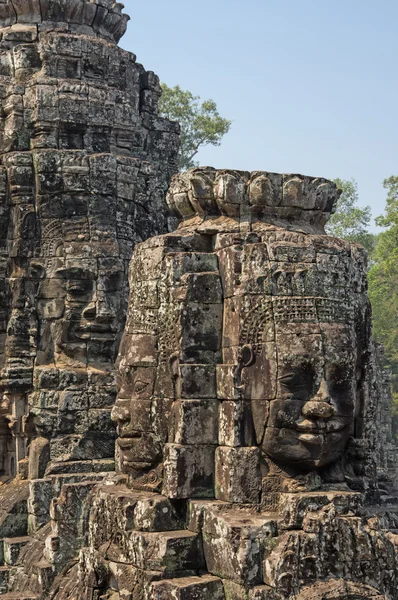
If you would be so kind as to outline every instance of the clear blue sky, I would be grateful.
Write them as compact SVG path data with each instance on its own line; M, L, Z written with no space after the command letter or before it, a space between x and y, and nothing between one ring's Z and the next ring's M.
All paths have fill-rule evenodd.
M205 99L211 97L217 102L221 115L233 119L233 126L220 148L204 148L198 157L201 164L222 168L300 173L328 177L355 178L359 185L361 204L371 205L374 217L382 212L385 204L385 192L382 186L383 179L398 172L398 137L397 133L398 95L397 61L398 57L398 0L186 0L125 0L126 10L132 18L128 31L120 44L134 53L147 70L153 70L170 86L178 84Z

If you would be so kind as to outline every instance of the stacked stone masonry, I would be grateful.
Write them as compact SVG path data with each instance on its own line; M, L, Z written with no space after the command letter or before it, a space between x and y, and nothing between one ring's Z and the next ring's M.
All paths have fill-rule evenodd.
M398 600L398 502L390 477L395 461L388 411L388 380L379 367L379 352L371 338L371 312L366 292L366 256L363 248L325 235L324 226L334 210L340 193L334 184L322 178L201 168L174 177L165 202L178 151L178 126L158 117L159 79L116 45L128 25L123 5L109 0L7 0L0 2L0 152L0 365L1 371L0 442L0 597L26 600Z
M110 474L98 485L85 483L86 500L78 501L64 489L52 512L51 534L46 541L45 557L50 565L65 564L73 555L79 559L53 581L53 599L75 598L125 600L355 600L368 598L397 599L397 498L378 483L376 415L385 383L378 369L377 356L371 337L369 304L366 293L366 257L363 248L325 235L323 227L340 194L334 185L324 179L256 172L217 171L206 167L173 177L167 203L182 222L175 232L152 238L136 246L130 266L130 295L126 325L117 360L118 396L111 415L117 424L117 476ZM77 524L71 508L84 504Z
M160 95L159 79L136 62L135 57L115 44L126 28L127 16L121 13L122 4L108 2L26 0L1 3L0 93L2 101L1 130L2 292L2 385L4 392L1 413L9 426L2 425L3 473L8 476L29 468L29 479L41 478L50 462L108 459L114 456L114 430L109 417L115 398L114 362L125 318L128 289L128 263L135 243L166 229L166 213L163 200L174 167L179 135L176 126L157 116L157 102ZM27 444L30 443L30 466L24 464Z

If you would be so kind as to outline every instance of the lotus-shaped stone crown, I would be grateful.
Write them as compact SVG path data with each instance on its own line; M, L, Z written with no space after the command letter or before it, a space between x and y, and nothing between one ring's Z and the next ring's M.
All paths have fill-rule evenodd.
M293 174L279 174L260 171L250 172L227 170L218 170L207 167L193 169L174 176L168 195L167 202L172 212L185 222L195 219L213 219L221 216L248 222L260 221L273 224L307 224L309 228L321 230L334 211L341 192L333 182L326 179Z
M112 0L0 0L0 28L7 28L19 25L42 25L46 29L53 26L89 34L93 34L117 43L126 31L129 16L123 13L124 4Z

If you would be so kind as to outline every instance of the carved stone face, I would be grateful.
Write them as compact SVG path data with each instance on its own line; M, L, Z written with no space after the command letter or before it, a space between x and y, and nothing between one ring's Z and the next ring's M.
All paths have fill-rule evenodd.
M81 268L63 269L57 270L55 278L44 280L41 285L40 294L43 298L39 300L38 307L39 318L44 322L43 332L50 323L51 334L47 332L47 336L52 339L57 362L89 364L109 364L114 360L117 344L117 337L122 325L121 290L124 275L118 270L100 273Z
M237 384L243 398L250 401L257 443L266 455L277 462L297 466L300 471L320 468L337 461L342 455L352 430L356 405L357 358L353 333L348 326L338 323L307 324L303 333L293 325L284 332L282 326L277 327L275 341L254 345L244 345L240 350L239 374Z
M130 278L134 272L134 285L131 289L127 321L119 351L119 357L116 364L118 391L117 400L112 412L112 419L117 425L117 457L121 471L132 475L136 482L155 487L160 482L163 451L168 438L169 417L172 403L175 397L172 350L173 342L173 316L168 313L174 309L167 301L163 303L158 292L158 282L160 263L155 263L149 253L150 259L145 262L147 256L145 248L141 251L138 247L135 252L130 267Z
M112 420L118 425L118 449L120 464L123 472L127 473L144 471L154 465L160 454L161 447L154 430L154 424L153 420L156 416L156 408L153 398L153 394L155 378L155 367L143 367L126 364L128 356L123 357L121 352L122 359L119 361L118 370L119 392L117 401L112 412ZM133 335L129 340L134 344Z
M168 418L171 402L170 383L171 371L158 355L154 338L151 334L130 332L129 327L137 314L137 309L129 312L130 319L127 324L121 346L117 363L118 397L112 412L112 419L117 425L118 438L117 443L117 452L122 472L132 474L136 477L145 472L150 472L149 478L153 477L153 483L157 483L157 474L154 468L160 461L168 430ZM148 321L143 328L149 327ZM159 385L162 390L159 394Z
M280 464L294 467L300 472L320 469L337 461L342 455L350 436L354 434L355 422L360 410L357 394L361 377L362 333L358 331L354 316L354 284L351 275L356 269L347 251L328 238L294 237L281 230L272 236L264 236L262 243L240 243L220 252L220 268L227 297L224 301L223 350L223 373L231 365L229 377L233 377L233 395L229 395L231 386L218 390L219 399L241 401L247 423L243 439L237 445L260 447L265 456Z

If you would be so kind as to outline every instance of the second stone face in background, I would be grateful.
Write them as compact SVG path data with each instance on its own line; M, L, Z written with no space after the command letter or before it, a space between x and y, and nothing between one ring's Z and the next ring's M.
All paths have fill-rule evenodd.
M7 3L9 18L3 15L0 92L5 111L0 126L3 157L1 199L7 225L2 228L4 300L4 347L2 379L4 393L1 412L5 427L3 475L27 474L27 446L31 446L29 476L43 477L48 460L53 463L48 472L56 471L58 462L113 458L115 433L109 416L116 394L114 363L124 324L128 292L128 265L134 245L151 235L168 230L164 198L178 151L178 126L157 116L157 102L161 92L158 78L135 62L135 56L119 48L115 43L124 31L128 17L121 12L121 4L79 2Z

